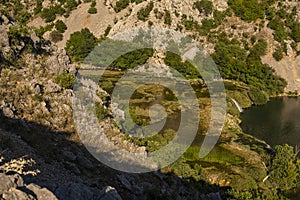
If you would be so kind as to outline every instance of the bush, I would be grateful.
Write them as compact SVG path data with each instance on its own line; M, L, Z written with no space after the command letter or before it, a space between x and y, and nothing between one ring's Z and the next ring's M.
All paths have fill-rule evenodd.
M172 21L171 17L170 12L166 10L165 12L164 21L165 24L170 26Z
M295 22L293 25L291 33L291 36L295 42L300 42L300 24L299 22Z
M56 13L54 9L51 7L49 8L44 8L42 11L41 16L47 23L50 22L54 21L56 17Z
M116 4L114 8L115 12L117 12L117 13L124 9L129 5L130 1L131 0L120 0L116 2Z
M110 26L112 25L108 25L106 29L105 28L104 37L106 37L108 35L112 27Z
M50 35L51 40L56 43L60 41L62 41L63 37L62 33L59 32L55 30L51 32Z
M95 105L95 109L97 118L100 120L101 120L105 119L108 115L108 111L98 102L96 102Z
M74 75L66 72L63 72L63 73L59 75L55 78L55 82L61 86L67 89L72 89L76 78L75 77Z
M88 13L91 14L96 14L97 13L97 9L95 7L91 7L88 9Z
M277 61L278 61L282 60L284 55L282 49L279 47L278 46L273 54L272 54L274 59Z
M55 25L56 30L60 32L60 33L64 33L67 28L66 24L62 21L60 20L58 20Z
M198 1L194 3L194 7L201 13L203 13L207 16L211 14L213 10L213 5L211 1L207 0L200 0L202 1Z
M137 13L137 17L139 20L146 21L148 17L154 6L153 2L151 1L146 7L142 9Z
M70 38L67 42L66 44L66 48L65 48L67 53L70 57L73 62L79 61L83 61L88 54L92 51L97 44L98 40L97 39L89 30L90 29L84 28L86 29L82 29L79 33L79 31L72 34L71 34Z

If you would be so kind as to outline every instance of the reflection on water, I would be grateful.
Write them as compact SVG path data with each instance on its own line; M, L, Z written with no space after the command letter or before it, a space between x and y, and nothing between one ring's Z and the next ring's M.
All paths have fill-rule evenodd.
M294 146L300 143L300 98L293 98L284 97L280 98L275 98L270 100L266 105L253 107L244 111L241 116L242 120L241 126L245 132L264 140L272 146L280 144L288 144Z

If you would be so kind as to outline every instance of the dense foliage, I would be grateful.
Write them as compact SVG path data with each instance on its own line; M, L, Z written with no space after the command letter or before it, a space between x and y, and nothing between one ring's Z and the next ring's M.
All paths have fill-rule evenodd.
M153 55L153 49L139 49L125 54L121 56L114 61L110 64L110 67L117 68L124 70L136 67L139 65L144 64L148 59L150 57Z
M297 158L295 157L294 148L288 145L279 145L275 147L276 153L276 155L272 161L271 168L270 176L270 180L272 184L272 186L280 190L281 191L288 191L291 189L295 188L297 185L297 181L299 178L300 174L299 167L300 163L297 163Z
M223 78L237 80L258 88L265 91L270 94L275 94L282 93L286 85L286 81L274 74L274 70L267 65L261 62L260 55L264 54L266 50L266 42L262 40L258 41L252 48L249 53L240 46L240 42L235 39L230 40L225 37L220 37L218 42L215 47L215 52L212 56L215 62L218 66L221 74Z
M89 30L89 29L86 28L72 34L71 34L70 38L67 42L66 44L66 48L65 48L67 53L70 57L73 62L82 61L86 58L86 57L94 48L97 44L98 40L97 39Z
M201 77L199 73L195 67L189 62L187 61L183 61L180 56L172 52L167 51L166 54L164 61L166 65L167 65L173 68L183 75L184 77L188 79L199 78Z
M139 20L146 21L148 17L154 6L153 2L152 1L144 8L142 8L139 12L138 10L137 16Z
M197 8L200 13L203 13L208 16L209 15L212 13L213 9L213 5L211 1L207 0L200 0L202 1L198 1L194 3L194 7Z
M228 3L228 4L233 10L236 15L236 16L241 17L241 19L248 21L253 21L259 18L262 19L264 18L264 12L263 8L261 4L258 0L229 0Z
M60 32L60 33L64 33L67 28L66 24L62 21L60 20L58 20L55 25L56 30Z

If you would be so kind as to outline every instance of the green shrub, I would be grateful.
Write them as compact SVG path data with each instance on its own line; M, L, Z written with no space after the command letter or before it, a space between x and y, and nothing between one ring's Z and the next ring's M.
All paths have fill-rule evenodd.
M200 0L202 1L198 1L194 3L194 7L201 13L203 13L207 16L211 14L213 10L213 5L211 1L207 0Z
M299 43L300 41L300 24L299 22L295 22L293 25L291 33L291 37L292 37L294 41Z
M62 21L60 20L58 20L55 25L56 30L60 32L60 33L64 33L67 28L66 24Z
M106 118L108 115L108 111L98 102L96 102L95 105L96 117L97 115L98 120L102 120Z
M97 13L97 9L95 7L91 7L88 9L88 13L91 14L96 14Z
M146 21L148 17L154 6L153 2L151 1L147 6L139 11L138 10L137 17L138 19L144 21Z
M106 37L108 35L112 27L110 26L112 25L108 25L106 29L105 28L104 37Z
M122 70L133 68L139 65L145 64L148 59L148 58L152 56L154 52L153 49L139 49L125 54L121 56L115 60L111 63L110 67L119 68Z
M97 39L89 30L89 29L86 28L72 34L71 33L70 39L67 41L66 46L65 48L67 53L70 57L73 62L79 61L83 61L88 54L92 51L97 44L98 40Z
M51 32L50 35L51 40L56 43L60 41L62 41L63 37L62 33L59 32L55 30Z
M117 12L117 13L126 8L127 8L128 4L129 6L130 0L120 0L118 1L117 1L115 6L114 7L115 12Z
M172 22L171 16L169 11L167 10L165 11L164 22L165 24L170 26Z
M63 73L57 76L56 75L55 82L58 84L63 87L67 89L72 89L76 78L75 77L74 75L66 72L63 72Z
M54 21L56 17L56 13L54 9L52 8L54 7L49 7L51 8L43 8L41 15L42 18L46 20L44 21L48 22L46 23Z
M281 61L279 60L283 59L284 55L282 49L279 47L278 46L273 54L272 54L274 59L277 61Z

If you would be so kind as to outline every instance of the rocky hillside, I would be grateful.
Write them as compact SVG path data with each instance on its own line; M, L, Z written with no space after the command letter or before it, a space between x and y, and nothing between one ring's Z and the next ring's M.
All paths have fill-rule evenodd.
M113 0L109 1L95 1L96 14L87 12L94 3L81 3L76 8L66 15L58 16L54 22L61 20L66 24L67 28L61 40L56 42L60 48L64 48L71 34L84 28L88 28L95 36L99 38L105 35L111 36L122 31L137 27L144 27L151 26L168 28L186 33L190 35L202 44L207 51L211 53L214 52L215 43L214 35L224 32L231 38L234 38L240 41L242 46L249 48L254 44L256 40L263 39L268 42L268 50L262 58L263 62L275 69L276 73L286 79L288 83L286 90L293 92L299 89L299 54L300 50L299 43L299 38L300 4L296 1L275 1L265 5L256 1L251 1L253 8L257 5L260 9L256 12L261 13L265 11L265 15L259 14L251 16L251 14L240 14L238 8L249 9L247 12L251 13L250 5L236 5L231 2L215 0L209 1L169 1L165 0L153 2L149 1L139 1ZM53 22L45 23L48 19L39 14L32 20L27 25L38 28L42 26L46 27ZM50 34L55 28L53 27L43 35L46 39L51 39ZM54 6L44 1L43 6L49 7ZM273 22L279 24L279 26L272 26ZM56 5L60 5L59 1Z
M183 199L194 199L210 197L220 198L220 190L216 187L207 185L211 190L200 195L187 181L172 174L164 174L160 172L138 175L120 173L105 166L90 156L82 145L75 132L72 117L71 98L73 94L66 84L61 82L62 78L69 77L71 81L76 69L63 49L58 48L53 42L39 38L34 31L21 25L13 16L1 14L0 19L1 44L0 109L0 198L5 200L18 199L80 199L141 199L177 197ZM124 143L125 148L134 149L131 143L115 138L120 143ZM111 130L110 123L106 122L105 128Z
M241 1L202 0L194 1L163 0L159 1L141 0L86 0L82 1L72 0L20 1L0 0L0 199L148 199L224 199L228 197L227 191L232 188L242 190L271 193L271 184L261 182L267 175L271 157L265 149L265 143L243 133L239 126L238 113L230 100L226 122L220 141L221 145L208 157L202 162L203 166L198 165L194 159L197 149L186 153L184 159L180 159L172 166L157 172L142 174L129 174L116 171L99 162L89 154L80 141L74 126L72 109L73 85L82 55L74 55L73 46L68 44L74 33L79 34L77 42L82 38L79 31L83 31L95 45L101 40L126 30L137 27L160 27L172 29L187 34L198 42L212 55L226 80L225 84L228 96L233 97L244 107L265 103L270 95L278 95L284 91L289 92L300 92L300 70L299 66L300 52L300 5L299 1ZM108 137L124 149L139 154L146 154L147 141L134 141L115 126L104 100L109 94L100 87L109 88L109 84L100 85L87 83L87 87L94 87L103 94L96 97L102 129L109 133ZM182 67L189 66L176 56L155 52L145 60L161 63L175 63ZM208 118L206 110L211 105L206 96L201 97L203 110L201 115ZM83 42L79 49L91 45ZM286 88L285 81L278 76L283 77L288 83ZM199 86L201 91L207 95L204 89ZM217 153L223 149L221 156Z

